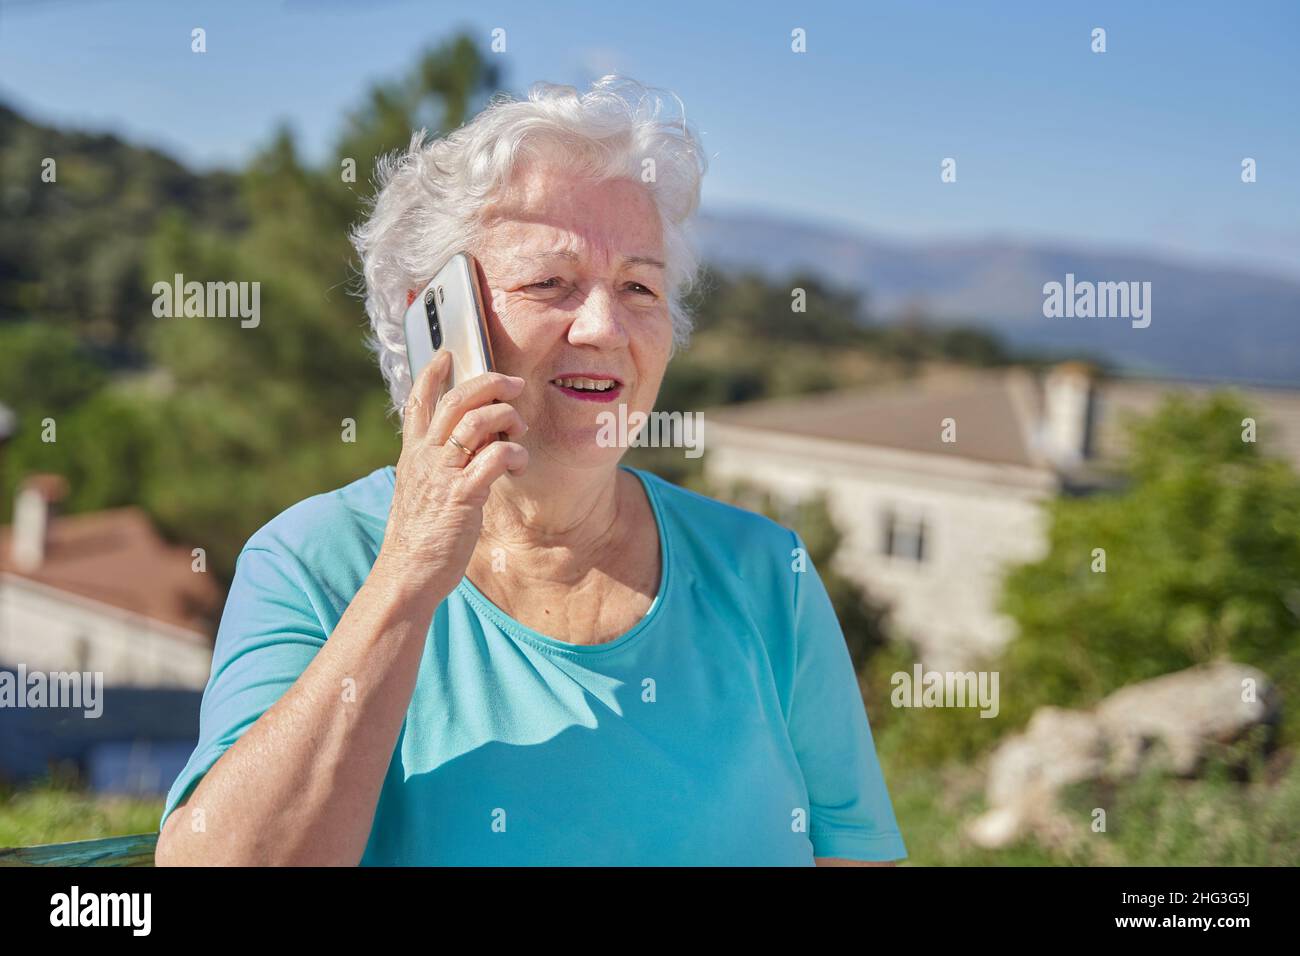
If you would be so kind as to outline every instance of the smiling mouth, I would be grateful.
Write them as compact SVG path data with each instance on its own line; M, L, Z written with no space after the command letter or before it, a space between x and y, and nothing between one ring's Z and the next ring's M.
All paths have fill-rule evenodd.
M608 377L567 376L551 380L551 384L567 395L580 400L595 401L610 401L621 392L623 383L617 379Z
M602 392L610 391L621 384L618 380L610 378L565 377L552 380L552 384L581 391Z

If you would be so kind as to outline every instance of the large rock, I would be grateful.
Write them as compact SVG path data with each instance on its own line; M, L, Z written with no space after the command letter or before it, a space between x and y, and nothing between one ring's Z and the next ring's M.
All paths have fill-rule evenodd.
M990 848L1002 847L1031 832L1059 836L1064 825L1055 800L1062 786L1087 780L1126 780L1140 773L1154 761L1167 760L1170 771L1184 775L1196 773L1210 745L1232 743L1256 725L1276 719L1277 701L1267 677L1255 668L1224 661L1167 675L1125 687L1104 699L1091 711L1074 711L1045 706L1036 712L1023 732L1004 741L991 755L986 793L990 809L967 826L968 835L979 845Z

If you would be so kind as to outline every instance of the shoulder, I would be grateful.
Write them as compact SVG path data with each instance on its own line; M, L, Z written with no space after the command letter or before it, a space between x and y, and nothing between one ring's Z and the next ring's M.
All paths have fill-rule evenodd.
M767 516L675 484L651 472L634 469L651 484L665 509L673 511L676 517L690 520L693 524L743 536L747 539L764 539L785 543L795 533Z
M368 541L381 542L391 501L393 488L391 467L383 467L341 487L308 497L286 508L255 531L244 546L244 550L263 550L294 557L307 566L313 566L321 560L348 550L348 543L363 544Z
M663 516L675 541L684 541L698 559L718 562L721 567L733 568L742 576L752 581L759 570L788 568L794 549L804 546L797 533L764 515L674 484L656 475L638 469L658 499Z

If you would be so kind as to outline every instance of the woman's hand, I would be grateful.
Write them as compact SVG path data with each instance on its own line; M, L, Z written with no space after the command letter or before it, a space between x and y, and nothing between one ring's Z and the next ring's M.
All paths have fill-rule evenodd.
M493 483L508 471L517 474L526 468L530 453L514 440L498 440L498 432L518 440L528 427L508 401L518 396L525 382L520 378L490 371L463 382L436 399L451 368L451 354L444 351L436 355L415 381L404 412L403 447L396 468L395 488L385 535L376 564L399 578L402 586L441 600L460 583L481 532L483 509ZM473 452L472 456L457 446L456 442Z

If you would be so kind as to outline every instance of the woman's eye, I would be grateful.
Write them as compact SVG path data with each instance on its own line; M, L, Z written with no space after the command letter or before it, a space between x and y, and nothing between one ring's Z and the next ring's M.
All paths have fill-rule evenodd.
M561 280L557 277L551 277L540 282L530 284L527 288L534 289L553 289L557 287Z
M633 282L629 284L629 288L638 294L643 295L657 296L655 292L647 287L639 283Z

